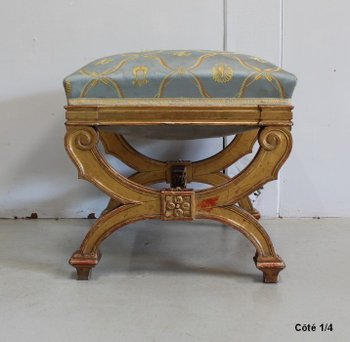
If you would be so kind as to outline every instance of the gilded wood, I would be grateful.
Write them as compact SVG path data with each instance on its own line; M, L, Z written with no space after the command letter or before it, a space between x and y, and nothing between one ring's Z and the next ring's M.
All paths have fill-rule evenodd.
M261 130L259 134L259 141L260 147L257 154L251 163L237 175L228 182L213 188L197 191L197 204L200 208L209 200L215 199L217 206L234 204L241 198L260 188L264 184L276 178L280 168L289 155L292 145L292 141L289 127L266 127Z
M193 169L188 171L188 182L197 181L196 177L200 175L221 171L237 161L242 157L251 152L254 144L257 138L258 130L256 128L241 134L238 134L228 146L223 150L208 158L187 164ZM155 171L167 172L169 168L174 163L170 162L165 162L153 159L142 154L133 148L121 135L109 132L103 131L100 133L103 144L107 153L113 155L124 162L125 164L139 172L148 172L150 178ZM154 183L151 177L149 185L150 184ZM164 176L162 181L170 177Z
M226 224L239 231L249 239L256 248L256 253L254 260L257 268L263 272L263 278L264 282L274 283L278 281L278 273L286 266L282 260L276 253L272 243L268 235L264 229L259 223L258 221L241 209L235 206L231 206L229 207L211 207L210 210L198 211L196 218L205 218L219 221Z
M89 181L113 198L123 203L140 202L152 200L160 195L156 191L149 188L142 187L121 175L114 170L100 153L97 148L97 142L99 138L98 131L93 128L88 126L77 127L67 126L67 132L65 142L67 152L78 169L79 174L79 178L83 178Z
M158 200L137 204L127 204L115 209L98 219L91 230L89 232L83 242L80 249L83 255L87 254L96 253L101 242L116 230L129 223L145 219L160 218L160 197Z
M240 126L244 125L247 126L284 125L291 125L292 114L290 106L186 106L183 105L179 106L174 105L170 106L148 106L130 105L128 106L114 106L110 107L106 106L67 106L66 118L70 125L130 125L187 125L194 126L199 125L220 126L235 125Z
M292 145L290 130L291 119L290 107L276 108L263 107L245 108L237 108L236 117L250 109L252 116L257 110L259 114L258 125L262 126L241 134L223 151L205 160L184 164L187 177L192 181L207 183L213 186L207 189L196 191L185 189L175 189L156 191L144 185L160 181L169 180L169 173L174 162L163 162L148 158L136 151L120 136L103 132L101 135L95 125L91 125L91 116L106 108L68 108L73 112L78 109L80 119L83 123L85 114L85 124L78 126L76 120L68 119L65 145L68 153L78 170L79 176L93 183L112 199L107 209L96 222L86 236L79 250L72 255L70 262L77 270L77 279L88 279L92 268L96 266L100 259L99 247L102 241L115 231L132 222L145 219L210 219L222 222L236 229L246 236L256 248L255 264L263 273L264 282L277 282L278 274L285 266L282 260L276 253L268 235L252 214L252 205L247 196L270 180L277 178L278 171L289 155ZM138 171L128 179L121 175L111 167L97 149L97 144L101 137L107 151ZM253 145L257 138L260 146L256 156L248 166L232 179L222 174L221 170L251 151ZM169 123L174 115L165 111L163 119ZM205 118L209 124L215 124L215 116L211 119L206 111ZM145 116L141 113L138 120L148 120L149 116ZM113 114L112 108L107 108L107 112ZM96 124L105 124L97 119ZM134 124L131 120L127 124Z
M252 202L248 196L242 198L238 201L238 205L243 209L248 212L254 217L258 220L261 218L260 212L253 206Z
M164 162L147 157L136 150L125 140L125 138L118 134L103 131L100 132L101 140L104 146L106 153L110 154L114 156L122 161L131 168L136 170L140 172L148 172L152 173L153 171L164 170L166 162Z
M234 163L247 154L251 152L254 144L257 138L258 128L253 130L238 134L225 149L208 158L191 163L181 161L181 164L186 164L187 182L197 182L212 185L219 185L231 179L220 172ZM103 131L100 134L106 152L123 161L126 165L138 171L128 178L137 183L145 185L149 185L161 182L165 182L170 183L171 166L179 162L164 162L150 158L142 154L133 148L121 135L109 132ZM260 219L260 214L253 206L248 196L245 196L237 201L241 207L245 209L255 217ZM110 210L120 204L112 198L106 210Z
M161 220L193 220L195 217L195 200L194 202L195 195L194 191L190 190L174 189L166 189L161 191Z
M137 204L129 204L123 205L101 216L92 227L81 244L80 249L75 252L68 262L77 269L77 276L78 280L87 280L90 275L91 269L97 265L101 257L99 246L103 240L115 231L130 223L141 220L159 218L160 216L160 199L154 201Z

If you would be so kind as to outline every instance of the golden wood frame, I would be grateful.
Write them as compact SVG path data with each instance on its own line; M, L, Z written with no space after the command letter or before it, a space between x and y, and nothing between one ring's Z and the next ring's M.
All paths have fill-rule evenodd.
M241 232L252 242L256 249L255 264L263 273L263 281L268 282L277 282L279 272L286 266L276 252L267 233L257 220L258 215L247 196L267 182L277 178L278 172L290 153L292 144L291 131L292 106L210 106L205 107L177 106L155 106L151 107L130 105L106 107L92 106L67 106L67 130L65 145L68 153L78 169L79 176L93 183L111 198L109 205L87 234L79 250L74 253L69 263L76 268L78 279L88 279L92 268L97 265L101 256L99 249L100 243L115 231L129 223L146 219L179 220L210 219L222 222ZM144 156L131 147L122 136L98 129L102 126L133 125L170 125L179 125L244 126L252 129L238 135L224 150L209 158L195 162L181 162L186 171L188 180L210 184L211 188L195 191L185 188L167 189L158 191L146 186L157 182L170 181L172 167L180 162L163 162ZM128 180L113 169L97 149L97 144L100 139L107 151L137 171ZM232 179L220 172L251 151L256 139L260 146L256 155L249 165Z
M221 172L247 154L252 152L253 146L257 138L258 128L253 130L237 135L233 141L228 145L226 149L209 158L195 162L186 161L176 162L164 162L147 157L134 149L121 135L104 131L100 132L100 136L106 152L116 157L137 172L130 176L129 179L137 183L144 185L151 185L156 183L165 182L170 183L171 173L172 166L176 164L186 164L187 178L188 183L195 182L203 183L211 185L219 185L228 181L230 178ZM238 201L239 206L246 210L256 218L260 219L260 214L253 206L248 196L245 196ZM119 206L119 202L111 198L105 212Z

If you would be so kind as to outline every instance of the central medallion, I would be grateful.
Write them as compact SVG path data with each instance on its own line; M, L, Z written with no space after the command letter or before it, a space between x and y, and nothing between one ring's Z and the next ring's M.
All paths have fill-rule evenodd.
M161 220L194 220L194 192L191 190L183 190L167 189L161 191L161 205L162 209L161 211L162 215Z

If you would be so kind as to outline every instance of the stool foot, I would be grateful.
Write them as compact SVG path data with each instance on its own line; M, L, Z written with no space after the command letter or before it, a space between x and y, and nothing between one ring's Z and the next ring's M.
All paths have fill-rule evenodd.
M77 280L89 280L91 275L91 268L88 268L76 267L77 273Z
M279 272L283 270L285 268L285 264L281 258L278 255L274 256L264 257L260 257L256 254L253 259L255 263L257 268L263 272L263 282L266 283L276 283L278 282L278 278Z
M101 258L101 254L98 250L96 253L84 254L79 250L74 253L73 254L69 261L69 262L72 266L76 268L77 274L77 280L89 280L91 273L92 268L96 266Z

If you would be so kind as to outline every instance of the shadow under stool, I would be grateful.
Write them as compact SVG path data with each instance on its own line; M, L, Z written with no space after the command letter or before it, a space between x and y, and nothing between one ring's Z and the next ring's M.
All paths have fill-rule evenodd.
M101 242L114 232L127 224L141 220L156 219L165 221L206 219L219 221L241 232L255 247L256 253L253 259L257 268L263 272L263 282L277 283L279 273L286 265L276 253L270 237L258 221L260 214L253 206L248 196L268 182L277 178L279 170L288 157L292 147L291 127L292 123L292 108L290 101L296 82L295 76L260 58L231 52L194 50L175 51L170 50L120 54L99 59L83 67L63 80L68 102L66 109L66 127L65 148L78 170L79 177L88 180L110 197L109 204L87 234L80 247L71 257L70 264L76 268L78 280L88 280L92 268L98 264L101 254L99 249ZM235 135L234 139L220 152L206 159L195 161L163 161L153 159L140 153L127 142L124 135L161 139L197 139ZM136 171L128 178L124 177L110 165L98 149L100 141L106 151ZM256 141L259 147L252 161L240 172L232 178L222 171L252 151ZM199 190L189 189L187 184L192 182L206 183L211 187ZM161 190L153 189L151 184L167 182L170 186Z

